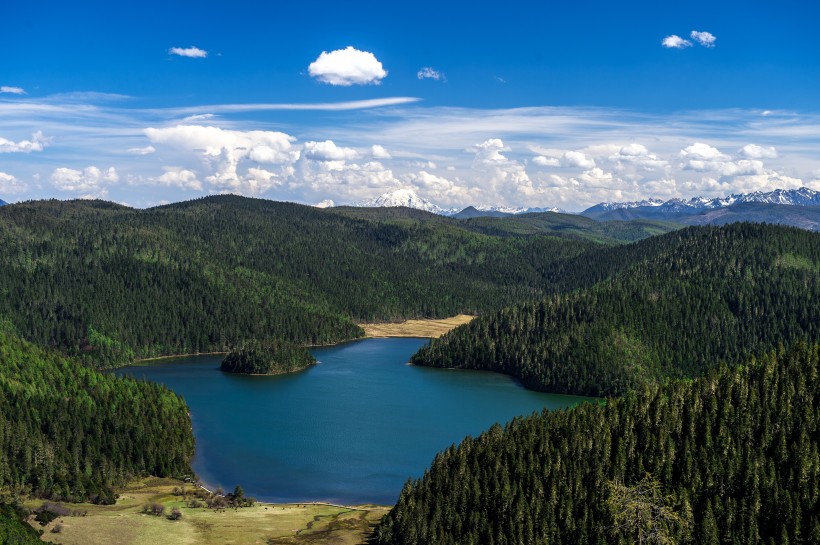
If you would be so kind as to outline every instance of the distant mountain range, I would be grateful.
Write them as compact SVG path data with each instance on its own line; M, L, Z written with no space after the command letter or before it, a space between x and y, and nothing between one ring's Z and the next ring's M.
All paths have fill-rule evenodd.
M651 199L641 201L602 203L584 210L580 215L601 221L657 220L685 225L717 225L741 221L762 222L795 226L814 231L820 231L820 192L804 187L799 189L789 190L780 189L769 192L756 192L745 194L736 194L721 198L696 197L688 200L680 199L663 200ZM362 207L404 207L418 209L440 215L461 219L484 217L505 217L529 213L552 212L567 213L559 208L533 208L493 206L469 206L463 209L444 209L419 196L412 189L400 189L358 204Z
M3 205L9 204L7 203L1 199L0 200L0 206L5 206Z
M443 208L419 196L411 189L401 189L383 194L373 199L361 202L356 206L365 207L404 207L422 210L436 214L462 219L467 219L477 217L503 217L527 213L554 212L566 212L557 208L535 208L492 206L469 206L463 209L459 208Z
M707 210L729 207L740 203L757 203L794 206L820 206L820 193L805 187L794 190L786 190L778 189L767 193L761 192L730 195L729 197L708 199L703 197L696 197L688 200L676 199L665 201L654 199L630 202L601 203L585 210L580 214L594 218L609 215L613 212L621 210L637 211L644 213L673 215L682 214L695 214Z
M720 225L728 223L744 221L789 225L820 232L820 193L805 187L794 190L777 190L770 192L758 192L734 195L724 198L709 199L698 197L689 200L675 199L664 201L654 200L620 203L603 203L585 210L581 215L601 221L646 219L667 221L687 225Z

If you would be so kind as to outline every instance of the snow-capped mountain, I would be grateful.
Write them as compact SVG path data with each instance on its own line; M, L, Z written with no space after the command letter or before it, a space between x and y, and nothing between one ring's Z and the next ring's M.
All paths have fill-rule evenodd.
M419 196L411 189L401 189L383 194L376 198L359 203L358 206L365 207L405 207L418 209L440 215L457 217L467 208L443 208ZM524 213L553 212L565 212L559 208L514 207L479 205L471 208L474 212L469 216L492 215L496 216L509 215L516 215Z
M523 207L515 207L493 206L480 205L475 207L478 211L485 212L497 212L505 214L514 215L529 213L554 212L565 213L565 211L559 208L551 207L553 208L541 207L531 207L527 208Z
M601 203L586 210L581 214L595 217L614 210L630 210L644 208L654 208L656 213L692 213L731 206L738 203L752 203L779 204L797 206L820 206L820 192L804 187L799 189L789 190L778 189L770 192L756 192L745 194L737 194L722 198L714 198L696 197L688 200L678 199L673 199L666 201L651 199L643 201L616 203Z
M427 200L420 197L411 189L400 189L383 194L373 199L359 203L358 206L365 207L405 207L417 209L437 214L445 214L445 210Z
M605 211L620 209L626 209L642 207L659 206L665 203L664 201L657 199L648 199L648 200L628 202L613 202L601 203L590 208L589 210L595 209Z

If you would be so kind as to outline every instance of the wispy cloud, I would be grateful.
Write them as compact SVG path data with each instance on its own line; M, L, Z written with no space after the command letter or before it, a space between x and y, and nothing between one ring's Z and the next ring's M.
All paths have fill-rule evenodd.
M206 58L208 54L207 51L194 46L185 48L179 47L173 47L168 50L168 54L191 58Z
M558 206L572 211L606 200L687 197L818 183L811 173L820 169L820 114L776 111L764 117L759 110L711 110L662 114L603 108L536 107L503 109L480 109L425 106L408 97L321 104L223 104L177 108L142 109L133 107L134 101L60 100L52 98L0 100L0 128L7 148L34 150L45 137L30 135L32 126L54 138L54 144L37 153L6 153L2 171L14 174L18 189L40 176L51 184L30 183L20 198L49 197L59 190L75 195L104 196L133 203L183 199L193 194L226 191L308 203L331 199L340 204L357 202L397 188L409 188L442 206L481 204ZM86 170L100 163L115 169ZM219 115L193 118L206 112ZM277 110L297 112L276 115Z
M388 97L382 98L351 101L320 103L268 103L246 104L223 104L185 107L152 111L159 112L163 111L174 112L179 115L198 115L197 112L228 113L244 113L282 110L287 111L339 111L375 108L407 104L417 102L422 99L415 97Z
M0 86L0 93L14 94L21 95L25 95L26 91L21 87L9 86Z
M373 53L356 49L350 46L344 49L329 52L323 51L315 61L309 65L308 70L309 74L320 82L336 86L347 86L356 85L379 84L388 74L381 63Z
M430 79L438 81L446 81L446 76L441 72L431 67L422 67L417 73L417 78L421 80L424 79Z
M714 47L716 37L712 34L710 32L693 30L690 34L691 38L701 45L708 48Z

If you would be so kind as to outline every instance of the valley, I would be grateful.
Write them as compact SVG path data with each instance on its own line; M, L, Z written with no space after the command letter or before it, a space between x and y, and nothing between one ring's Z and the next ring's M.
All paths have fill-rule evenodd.
M210 486L242 486L261 500L276 502L324 501L344 505L397 503L383 520L380 511L350 514L329 506L294 511L284 519L268 520L263 508L246 508L223 529L200 513L184 512L178 540L190 540L194 528L209 528L220 539L246 539L233 525L270 531L274 541L284 539L279 523L305 529L313 516L324 533L301 532L297 539L357 541L370 531L380 544L522 541L606 543L616 535L602 530L611 516L604 491L645 481L668 492L682 526L668 529L675 540L710 543L749 530L741 542L816 535L818 491L795 483L814 482L817 471L816 342L820 333L820 234L790 227L744 223L683 228L654 220L606 221L554 213L456 219L408 209L325 209L229 196L215 196L141 211L99 201L21 203L0 208L1 294L0 397L0 489L5 497L92 503L99 516L66 529L65 540L111 531L112 502L138 480L199 478ZM147 519L125 501L121 528L137 542L173 521ZM247 360L249 376L218 371L229 350ZM273 368L257 357L259 347L279 353ZM791 401L774 405L769 393L776 389ZM162 359L164 355L214 353L186 358ZM738 442L743 436L761 449L750 450ZM757 515L743 505L765 505Z

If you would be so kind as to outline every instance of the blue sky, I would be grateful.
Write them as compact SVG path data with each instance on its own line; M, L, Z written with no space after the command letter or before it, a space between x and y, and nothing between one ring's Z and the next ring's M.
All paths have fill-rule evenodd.
M0 23L0 199L101 197L141 207L225 191L310 204L329 199L338 204L358 202L403 187L445 207L478 204L554 206L575 211L604 200L683 197L801 186L820 187L820 35L815 31L820 9L810 2L778 2L637 2L375 3L183 2L10 2Z

